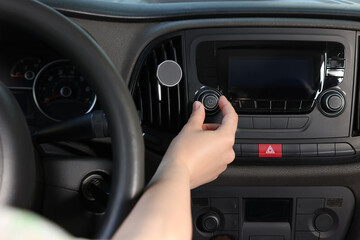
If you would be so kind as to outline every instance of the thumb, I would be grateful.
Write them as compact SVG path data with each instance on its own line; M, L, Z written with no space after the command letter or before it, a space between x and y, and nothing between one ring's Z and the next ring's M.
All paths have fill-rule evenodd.
M189 119L187 124L186 124L188 128L196 129L201 130L204 123L205 117L205 110L203 106L199 101L195 101L193 104L193 108L192 113Z

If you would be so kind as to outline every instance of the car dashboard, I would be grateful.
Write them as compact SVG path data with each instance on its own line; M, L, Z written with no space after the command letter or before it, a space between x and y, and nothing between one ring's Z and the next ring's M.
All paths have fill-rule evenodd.
M289 1L167 1L144 1L134 2L42 0L47 4L64 14L87 31L109 56L127 83L137 108L146 146L146 180L150 179L171 141L181 129L190 115L192 103L197 100L205 105L207 123L220 123L222 119L217 103L220 95L226 95L240 117L234 147L236 158L226 171L215 181L192 191L193 240L206 240L218 236L226 236L231 239L264 240L358 239L360 235L357 225L360 218L360 166L359 162L360 140L359 50L360 30L360 5L351 1L311 1L307 2ZM24 35L13 29L4 29L8 33L0 39L2 52L0 73L4 84L13 92L25 114L30 130L34 132L101 109L100 101L82 76L65 56L33 37L31 33ZM100 216L98 208L77 202L57 211L50 202L55 199L58 204L71 197L52 190L42 213L75 234L81 236L89 236L93 232L79 229L60 215L70 217L74 208L84 208L79 215L83 222L82 226L93 227ZM66 158L78 155L109 158L111 140L107 139L40 144L42 158ZM89 173L84 170L76 179L84 179ZM107 163L104 172L110 172Z

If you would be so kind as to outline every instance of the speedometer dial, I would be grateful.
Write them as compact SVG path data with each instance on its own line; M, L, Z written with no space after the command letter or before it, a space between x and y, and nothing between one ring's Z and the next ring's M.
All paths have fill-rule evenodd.
M33 94L35 102L40 111L47 117L55 121L59 121L73 118L89 112L93 109L96 101L96 96L95 94L84 78L74 66L68 60L59 60L50 63L41 69L35 79L33 87Z

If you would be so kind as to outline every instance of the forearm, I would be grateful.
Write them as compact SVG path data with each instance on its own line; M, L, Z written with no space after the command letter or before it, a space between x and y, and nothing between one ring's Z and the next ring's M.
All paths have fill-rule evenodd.
M190 240L192 232L190 201L190 187L188 174L186 169L175 168L160 167L150 184L147 190L141 198L131 213L114 236L115 240L133 240L137 239L158 240Z

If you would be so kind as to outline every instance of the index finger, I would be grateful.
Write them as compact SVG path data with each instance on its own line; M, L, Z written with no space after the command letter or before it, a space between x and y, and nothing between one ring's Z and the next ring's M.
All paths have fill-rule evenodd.
M235 134L236 130L237 130L238 116L230 102L227 100L225 96L221 96L219 100L219 106L223 114L223 118L220 128L219 126L219 130L225 132L229 134Z

